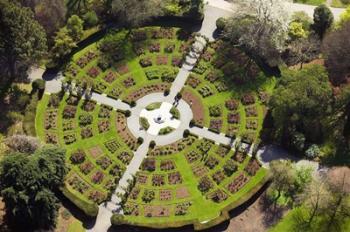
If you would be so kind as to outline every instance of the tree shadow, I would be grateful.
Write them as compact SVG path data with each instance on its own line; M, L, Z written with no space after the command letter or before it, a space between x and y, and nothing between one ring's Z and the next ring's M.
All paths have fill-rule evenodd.
M67 209L73 216L83 223L83 227L87 229L91 229L95 225L96 219L97 218L93 218L89 217L86 215L76 206L60 192L57 195L57 196L63 207Z
M268 198L266 194L264 194L260 199L259 205L262 209L264 213L263 220L264 225L267 227L269 227L276 224L283 216L287 209L286 207L282 206L276 205L269 199Z

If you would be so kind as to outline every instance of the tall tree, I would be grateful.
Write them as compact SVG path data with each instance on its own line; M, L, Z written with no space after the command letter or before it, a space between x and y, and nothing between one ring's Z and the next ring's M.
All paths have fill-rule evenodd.
M345 23L342 27L328 34L325 38L323 42L323 51L325 55L325 64L330 76L330 79L334 85L339 85L346 82L348 77L350 74L350 55L348 51L349 46L350 42L350 21Z
M285 42L288 37L288 13L285 8L285 0L271 0L267 1L255 0L238 1L237 3L240 10L234 12L226 27L224 34L224 36L230 40L234 45L243 47L253 54L263 59L271 66L277 66L281 61L280 56L285 47Z
M34 18L33 12L28 8L22 7L15 2L6 0L0 0L0 66L2 67L1 72L3 80L7 84L17 78L24 77L29 66L39 61L39 59L47 52L46 35L44 30L42 27Z
M49 38L64 24L66 17L66 12L67 10L65 5L64 0L19 0L23 6L30 7L33 11L35 15L35 19L43 26Z
M296 174L295 171L292 166L291 162L287 161L272 161L270 164L270 175L272 179L271 189L273 193L273 199L272 199L276 206L278 200L279 200L283 193L286 193L292 189L296 178Z
M317 65L311 65L299 71L286 70L282 73L282 77L270 101L270 107L274 122L274 127L276 138L283 142L285 145L290 146L297 142L293 138L299 138L301 134L306 140L308 142L322 142L324 130L323 124L325 117L329 114L332 92L325 69L321 66Z
M331 11L325 4L323 4L315 8L314 13L314 22L312 26L313 30L318 34L320 38L323 38L324 35L327 30L332 26L334 19L333 13Z
M67 27L66 25L69 34L74 40L75 41L77 42L82 39L81 38L83 35L83 21L80 17L76 15L72 15L68 20L67 25Z
M159 16L162 12L162 8L163 1L159 0L112 0L111 5L112 13L117 19L120 24L131 27L137 27L151 19L152 17Z
M65 166L65 150L55 147L49 146L38 150L33 155L29 156L20 153L16 153L5 156L0 165L0 193L6 206L7 214L11 222L17 227L28 230L27 226L35 228L42 228L47 229L54 225L57 214L58 206L58 201L54 193L63 183L67 170Z

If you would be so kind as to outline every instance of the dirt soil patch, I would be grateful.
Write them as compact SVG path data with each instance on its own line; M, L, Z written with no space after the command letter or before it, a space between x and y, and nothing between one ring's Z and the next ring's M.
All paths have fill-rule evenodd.
M181 187L177 189L176 192L176 197L177 199L181 199L188 198L190 195L188 191L187 187Z
M182 94L182 96L183 100L187 102L191 107L192 110L195 123L199 126L203 126L204 124L204 108L200 98L197 97L189 91L188 90L184 90Z
M288 211L286 208L281 208L273 209L273 205L269 203L264 194L262 194L253 204L242 213L235 217L231 219L228 228L225 230L228 232L241 232L245 231L264 232L268 230L268 228L276 224Z
M100 146L96 146L91 148L90 147L89 151L92 157L96 159L97 158L104 153L103 152L103 151L101 147Z
M144 209L144 215L147 217L168 217L170 215L170 211L169 206L145 206Z

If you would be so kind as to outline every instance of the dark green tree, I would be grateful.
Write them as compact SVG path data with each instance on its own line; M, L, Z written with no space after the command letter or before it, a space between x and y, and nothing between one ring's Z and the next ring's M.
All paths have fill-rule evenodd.
M321 66L317 65L311 65L299 71L295 71L287 70L283 72L279 83L270 102L270 106L274 122L274 127L276 138L284 142L288 146L294 147L294 145L300 146L299 139L295 140L297 138L305 136L306 142L321 142L323 138L324 128L324 122L326 117L330 111L329 107L331 102L332 92L325 69Z
M319 36L322 39L326 31L332 26L334 19L333 13L331 11L325 4L323 4L315 8L314 13L314 22L312 26L312 28Z
M2 80L5 87L16 78L24 77L29 66L39 61L39 59L47 52L46 37L44 29L34 18L33 12L28 8L22 7L14 1L0 0L0 61Z
M65 150L50 145L38 150L33 154L29 155L21 153L17 153L6 155L0 164L0 193L6 206L7 214L10 220L10 223L17 227L28 229L27 227L48 229L55 224L58 207L58 201L54 193L62 185L67 172L65 165Z

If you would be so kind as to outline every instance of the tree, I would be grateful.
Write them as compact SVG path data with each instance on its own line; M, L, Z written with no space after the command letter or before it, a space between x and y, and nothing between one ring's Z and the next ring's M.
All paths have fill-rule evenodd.
M83 21L80 17L76 15L73 15L68 19L67 26L66 25L68 33L73 39L73 40L77 42L81 40L81 38L83 35Z
M283 58L287 65L293 65L300 64L300 69L304 68L303 67L303 64L312 60L317 57L320 52L320 40L315 35L311 35L307 38L297 38L289 43L287 48L283 55Z
M130 27L135 27L139 26L154 17L161 15L163 7L162 8L163 1L159 0L112 0L111 5L112 12L113 16L117 18L118 22L123 25Z
M341 28L346 22L350 21L350 6L348 7L347 7L345 11L340 15L340 19L339 20L336 24L337 29L338 28Z
M324 53L325 57L325 65L329 73L330 79L334 85L339 85L346 82L347 78L350 73L350 55L347 51L349 47L350 41L350 22L346 22L341 28L330 33L324 38L322 49Z
M0 0L0 62L2 78L6 86L16 78L24 77L29 66L39 61L39 59L47 52L46 35L44 30L42 27L34 18L33 12L28 8L22 7L13 1L4 0Z
M268 1L254 0L248 0L246 1L238 1L240 11L235 11L225 28L224 37L230 40L235 46L239 46L245 49L249 52L261 58L271 66L277 66L281 61L280 56L285 47L285 43L288 37L288 13L285 9L285 0L272 0Z
M296 13L295 11L291 17L291 22L297 22L302 24L305 31L309 31L311 25L313 20L308 15L308 14L303 11L297 11Z
M61 28L59 32L57 34L54 39L55 44L54 45L50 52L52 61L54 63L53 65L57 64L60 60L62 58L71 53L72 49L76 47L77 46L74 40L70 36L68 32L67 28L63 27L65 28Z
M40 142L37 138L29 136L23 135L14 135L9 137L5 140L5 144L14 152L17 152L31 154L35 152L39 147L40 146Z
M326 206L324 212L326 216L325 224L328 231L341 231L342 226L346 221L350 219L350 203L349 199L350 195L350 168L346 167L339 168L335 168L329 171L327 177L327 181L330 187L331 193L331 197Z
M20 0L22 5L31 8L35 15L35 19L43 26L49 38L64 24L66 17L66 12L67 10L64 1L60 0Z
M322 213L326 205L329 200L330 193L328 188L325 182L321 180L317 179L313 179L311 183L307 185L304 191L298 195L298 200L299 204L303 204L307 210L307 214L305 219L301 214L299 217L299 221L297 224L304 227L303 229L309 228L313 228L312 222L313 224L314 219ZM303 228L298 228L301 229Z
M303 28L303 27L302 23L298 22L291 22L289 26L288 34L291 39L294 40L304 38L308 37L306 32Z
M67 7L68 8L70 12L75 12L80 13L84 10L88 8L87 5L88 7L88 0L68 0L66 1Z
M283 194L288 192L292 190L293 184L295 181L296 176L295 175L295 170L294 170L290 161L272 161L270 164L270 174L272 181L271 187L270 187L273 193L273 199L272 199L276 206L277 202L282 195Z
M286 146L291 146L295 134L301 133L305 136L306 142L321 142L323 138L323 123L325 118L330 112L329 106L331 102L332 92L325 69L319 65L312 65L298 71L286 70L282 73L282 77L269 103L274 122L274 131L276 138L281 140Z
M8 217L15 227L25 228L27 231L29 226L35 228L40 228L47 229L54 225L57 214L58 206L58 201L54 193L62 185L67 172L65 165L65 150L52 146L48 146L40 149L30 156L23 155L22 153L16 153L5 156L0 165L0 192L6 207Z
M325 4L321 4L321 5L315 8L314 13L314 22L312 26L312 28L319 36L322 39L326 31L332 26L334 19L334 17L331 11Z

